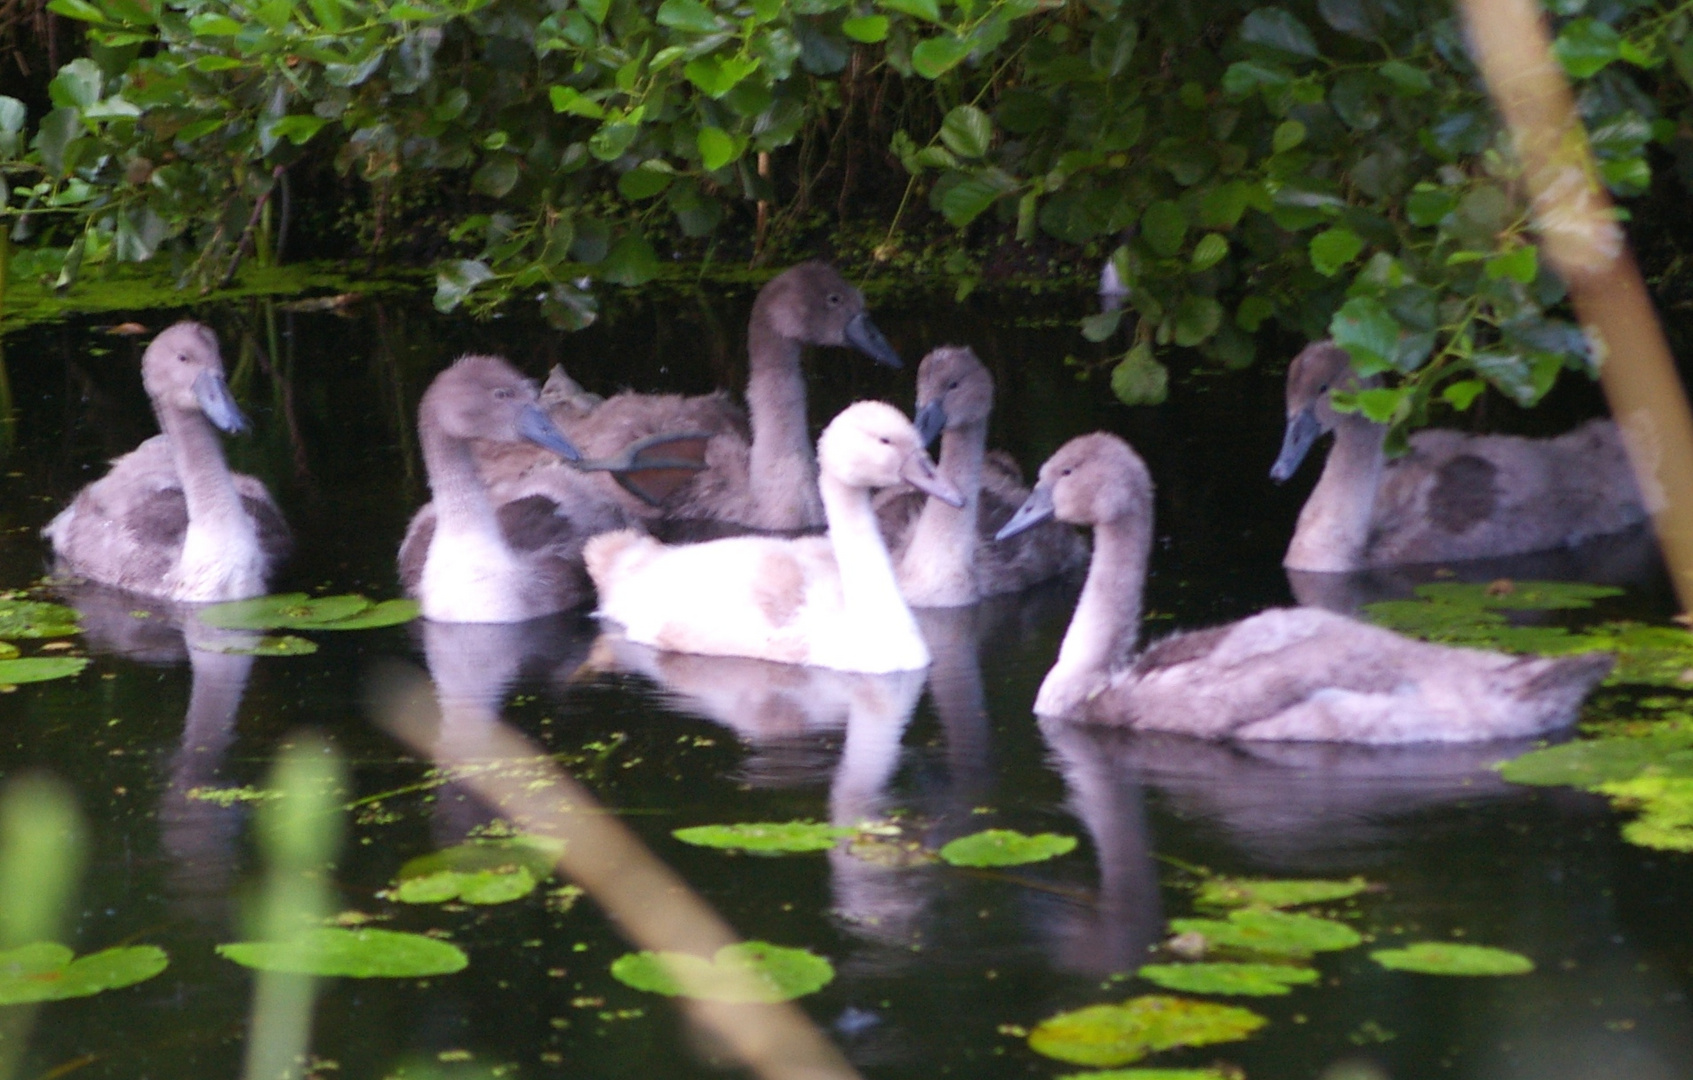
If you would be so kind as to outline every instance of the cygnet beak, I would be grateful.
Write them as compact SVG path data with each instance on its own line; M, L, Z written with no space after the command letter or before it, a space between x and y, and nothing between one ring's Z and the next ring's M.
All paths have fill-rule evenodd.
M954 508L962 508L967 500L951 481L939 474L927 453L919 447L906 458L900 469L900 478L920 490L941 500Z
M947 419L943 404L944 399L938 398L921 407L914 419L914 424L922 444L926 447L932 444L945 428Z
M900 357L869 317L867 312L859 311L844 327L844 337L846 342L881 364L895 368L903 367Z
M219 429L230 434L242 433L249 427L248 421L233 398L223 377L211 371L204 371L196 377L192 385L193 392L203 414Z
M1054 516L1055 508L1051 489L1043 484L1038 483L1023 503L995 536L995 540L1004 540L1046 521Z
M1293 475L1316 440L1322 433L1321 424L1315 414L1315 407L1309 405L1288 418L1280 452L1270 471L1270 477L1277 483L1285 482Z
M517 428L518 434L523 438L553 452L566 461L574 463L582 460L582 454L562 433L538 405L531 403L524 405L519 417Z

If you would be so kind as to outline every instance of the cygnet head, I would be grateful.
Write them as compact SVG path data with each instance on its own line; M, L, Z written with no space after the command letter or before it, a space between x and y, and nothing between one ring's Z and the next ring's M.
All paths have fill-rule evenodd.
M1330 339L1308 344L1289 365L1286 387L1286 424L1282 449L1269 475L1279 484L1292 476L1316 440L1322 435L1333 430L1340 418L1330 405L1329 395L1332 390L1354 391L1364 386L1374 385L1374 380L1359 380L1353 372L1348 354Z
M201 412L218 428L231 434L246 430L247 420L229 392L216 336L211 329L199 323L184 321L167 328L152 340L142 358L143 385L156 408L185 412Z
M495 356L471 355L463 357L437 376L424 395L419 408L419 427L458 439L480 438L500 442L531 441L572 462L582 459L579 451L567 440L539 406L537 388L504 360Z
M1152 514L1153 483L1145 463L1123 439L1107 433L1095 433L1071 439L1041 467L1037 484L1025 502L999 532L996 539L1004 539L1051 518L1071 524L1093 526L1116 523L1138 516L1150 520Z
M888 366L901 367L901 359L868 316L863 295L828 264L814 261L797 265L774 278L760 290L752 312L752 326L766 328L779 336L803 344L850 346Z
M864 401L851 405L835 417L821 435L818 445L818 462L822 475L850 487L868 489L886 487L905 482L958 508L964 505L964 497L949 480L939 474L923 446L914 425L896 408L882 402Z
M994 386L992 376L968 346L944 346L931 351L919 365L917 381L917 411L915 424L925 444L931 443L945 428L959 428L985 423L992 411Z

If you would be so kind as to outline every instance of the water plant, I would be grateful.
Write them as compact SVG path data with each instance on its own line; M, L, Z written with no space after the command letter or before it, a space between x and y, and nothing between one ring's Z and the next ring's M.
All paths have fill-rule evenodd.
M1075 1064L1107 1066L1129 1064L1155 1052L1182 1047L1201 1046L1244 1039L1267 1023L1265 1017L1246 1009L1183 998L1147 994L1116 1004L1094 1005L1049 1017L1028 1033L1029 1047L1048 1057Z
M647 992L725 1002L744 1003L785 1001L817 991L834 979L834 970L829 961L807 950L780 946L760 941L745 941L722 947L710 959L685 953L644 951L626 954L611 964L611 975L627 985Z
M1521 954L1498 948L1461 943L1423 941L1411 943L1401 948L1376 950L1369 953L1372 959L1388 969L1427 974L1461 976L1492 976L1525 974L1534 970L1533 962Z

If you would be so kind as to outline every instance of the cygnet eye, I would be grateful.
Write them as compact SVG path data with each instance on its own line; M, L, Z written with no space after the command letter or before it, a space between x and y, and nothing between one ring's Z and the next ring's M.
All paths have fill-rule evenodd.
M961 384L960 380L954 379L947 387L948 391L957 389Z
M886 436L879 436L879 441L884 445L891 445L891 439Z
M179 353L177 357L178 361L184 363L188 362L189 358L186 353Z
M1070 467L1066 467L1061 471L1060 476L1063 477L1068 477L1073 473L1074 469Z
M839 292L828 293L826 299L828 304L832 306L839 306L843 301L843 297Z
M508 400L513 397L513 392L509 388L503 387L496 387L493 392L493 396L498 400Z

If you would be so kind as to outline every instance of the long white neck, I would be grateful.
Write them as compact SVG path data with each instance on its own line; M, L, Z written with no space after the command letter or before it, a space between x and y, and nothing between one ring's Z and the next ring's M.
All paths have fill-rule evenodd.
M904 670L927 666L930 658L913 616L899 590L892 563L883 540L867 489L850 486L826 474L820 480L821 496L826 512L830 541L840 577L844 618L841 637L860 642L874 651L886 653L891 663L885 670Z
M753 524L769 529L802 529L823 524L824 516L818 488L817 469L807 420L806 390L801 367L801 345L757 320L749 327L749 378L747 398L752 437L749 458L749 479L760 519Z
M523 602L526 586L517 560L503 534L489 494L475 466L468 440L443 433L435 423L421 422L420 438L437 521L425 560L418 591L424 616L431 619L449 622L491 622L514 621L530 614Z
M1137 641L1143 592L1150 551L1152 526L1148 515L1137 515L1097 524L1094 529L1093 551L1087 578L1055 663L1043 681L1033 709L1040 715L1072 715L1108 684L1112 672L1126 665Z
M980 596L975 563L978 513L987 428L986 420L944 429L938 471L967 498L964 507L956 508L933 496L927 497L899 563L898 580L908 603L920 607L956 607L975 603Z
M244 507L225 458L219 438L210 421L199 411L158 407L155 413L168 440L175 468L185 496L188 524L176 571L177 581L171 595L189 601L225 600L263 594L265 586L265 563L254 523Z
M1372 422L1360 414L1342 414L1335 428L1335 438L1320 478L1301 511L1295 533L1282 563L1287 569L1343 573L1364 566L1375 500L1385 459L1383 450L1387 426Z

